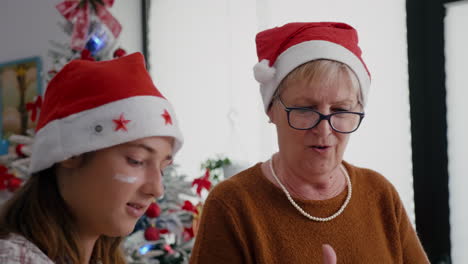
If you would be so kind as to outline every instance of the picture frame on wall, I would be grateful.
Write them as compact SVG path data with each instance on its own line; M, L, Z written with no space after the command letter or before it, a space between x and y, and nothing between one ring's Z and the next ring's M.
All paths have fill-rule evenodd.
M17 60L0 63L0 139L6 139L13 134L26 135L29 130L35 129L41 104L42 86L41 72L42 70L42 62L40 57L30 57Z

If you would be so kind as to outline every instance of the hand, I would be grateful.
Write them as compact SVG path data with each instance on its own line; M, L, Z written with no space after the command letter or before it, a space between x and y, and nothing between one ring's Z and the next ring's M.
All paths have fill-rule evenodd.
M331 246L327 244L323 244L322 246L323 258L323 264L335 264L337 263L337 259L336 254L334 250Z

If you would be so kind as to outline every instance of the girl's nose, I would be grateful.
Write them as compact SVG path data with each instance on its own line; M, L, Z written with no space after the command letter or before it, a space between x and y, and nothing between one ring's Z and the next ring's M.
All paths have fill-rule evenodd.
M146 178L144 183L142 187L142 189L144 193L153 197L159 197L163 195L164 193L164 188L162 178L162 174L160 170L156 169L152 170L146 174Z

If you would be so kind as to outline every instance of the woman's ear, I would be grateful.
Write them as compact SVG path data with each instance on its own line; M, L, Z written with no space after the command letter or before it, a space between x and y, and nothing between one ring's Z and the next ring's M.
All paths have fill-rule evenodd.
M77 156L75 156L60 162L59 161L59 166L63 168L72 169L78 168L82 165L83 161L83 156L81 155Z
M268 123L272 123L276 124L274 116L274 101L273 101L270 106L268 110L267 111L267 115L269 119Z

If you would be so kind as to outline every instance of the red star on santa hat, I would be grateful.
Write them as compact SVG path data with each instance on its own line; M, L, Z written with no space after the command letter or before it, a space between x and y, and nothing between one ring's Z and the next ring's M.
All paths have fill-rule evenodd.
M115 131L117 131L121 129L125 131L128 131L126 125L132 120L127 120L124 118L124 114L122 113L119 118L120 119L114 119L113 121L116 125Z
M163 114L161 115L165 120L165 125L170 124L172 125L172 119L168 111L165 109Z

